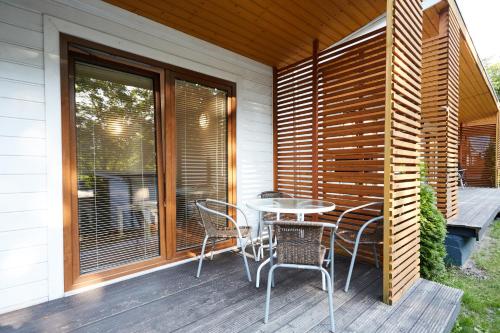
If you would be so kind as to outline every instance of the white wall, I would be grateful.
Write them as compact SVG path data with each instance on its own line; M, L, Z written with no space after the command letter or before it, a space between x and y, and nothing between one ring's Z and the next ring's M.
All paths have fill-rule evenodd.
M61 171L59 60L58 40L59 32L71 34L130 52L232 81L237 82L237 196L240 204L262 191L272 189L272 71L269 67L161 25L96 0L76 1L64 0L0 0L0 313L63 296L62 200ZM256 215L250 213L251 223L256 223Z

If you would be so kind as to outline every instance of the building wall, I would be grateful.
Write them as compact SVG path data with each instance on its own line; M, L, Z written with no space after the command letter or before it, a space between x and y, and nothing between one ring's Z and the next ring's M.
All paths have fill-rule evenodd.
M97 0L77 1L51 0L0 0L0 313L64 296L63 283L62 203L60 102L58 32L71 34L154 59L232 81L237 82L237 196L240 204L262 191L272 189L273 180L272 121L272 71L269 67ZM250 212L250 223L256 224L257 214Z

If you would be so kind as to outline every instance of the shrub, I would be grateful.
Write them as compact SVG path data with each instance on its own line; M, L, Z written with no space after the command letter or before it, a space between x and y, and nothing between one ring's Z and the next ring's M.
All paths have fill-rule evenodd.
M436 203L436 199L433 188L426 183L425 172L422 168L421 175L421 183L420 204L421 208L420 217L420 267L422 277L431 280L440 280L443 276L445 272L445 264L444 260L446 255L446 250L444 245L446 234L446 221L444 217L437 208Z

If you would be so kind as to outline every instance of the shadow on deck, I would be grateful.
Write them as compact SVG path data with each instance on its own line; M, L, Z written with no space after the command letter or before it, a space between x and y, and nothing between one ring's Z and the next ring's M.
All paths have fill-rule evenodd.
M277 286L272 292L270 322L263 324L265 287L257 289L246 281L240 256L232 253L217 254L213 262L207 261L199 280L194 277L196 264L192 262L113 284L105 287L5 314L0 316L0 332L65 332L69 331L86 332L311 332L328 332L328 310L326 292L321 290L321 277L318 272L278 270L276 277ZM449 332L457 316L460 306L461 291L421 279L412 288L396 305L389 306L381 302L381 272L369 265L359 264L355 270L350 290L347 294L341 290L345 281L347 262L341 258L336 262L335 291L334 299L335 309L336 332ZM257 264L252 261L251 273L255 274Z

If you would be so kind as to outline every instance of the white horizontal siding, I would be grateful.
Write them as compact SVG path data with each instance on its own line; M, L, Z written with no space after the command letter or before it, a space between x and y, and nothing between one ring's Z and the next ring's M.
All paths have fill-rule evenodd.
M47 220L47 185L45 157L46 153L46 130L45 126L43 50L43 23L42 14L0 1L0 312L40 302L48 299Z
M0 0L0 312L62 296L62 221L60 209L61 186L60 113L58 65L50 67L58 58L58 43L46 43L56 40L60 31L153 59L232 81L237 82L237 202L243 206L246 199L253 198L260 192L272 188L272 72L270 67L97 0ZM256 214L249 211L252 225L257 222ZM56 96L46 100L44 96Z
M0 175L16 175L45 174L46 172L46 165L44 156L0 156Z
M41 50L37 50L32 48L11 44L4 42L0 42L0 60L23 64L39 68L43 68L43 54Z

